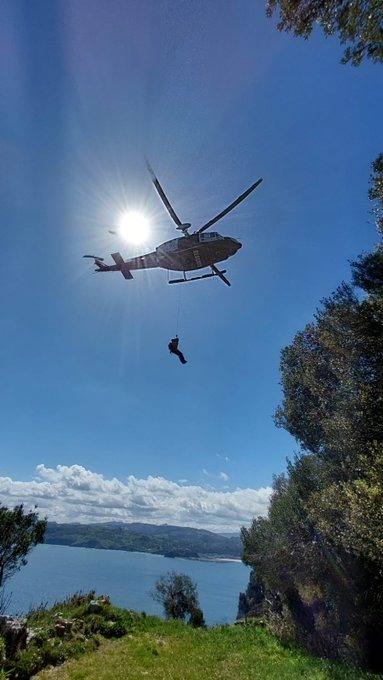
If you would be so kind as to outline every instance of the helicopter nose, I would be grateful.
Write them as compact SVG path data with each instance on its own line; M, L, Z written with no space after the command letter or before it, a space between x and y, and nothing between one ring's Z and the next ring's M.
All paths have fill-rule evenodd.
M238 241L239 240L233 238L232 240L237 249L240 249L242 247L242 243Z

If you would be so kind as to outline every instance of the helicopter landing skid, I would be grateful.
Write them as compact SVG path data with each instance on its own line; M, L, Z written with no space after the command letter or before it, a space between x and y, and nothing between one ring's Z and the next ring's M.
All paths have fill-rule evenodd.
M185 272L183 278L176 279L170 280L167 282L170 284L182 283L187 282L204 279L213 277L218 276L221 278L221 276L225 274L227 270L218 271L218 269L216 272L214 271L210 273L205 274L198 276L187 278Z

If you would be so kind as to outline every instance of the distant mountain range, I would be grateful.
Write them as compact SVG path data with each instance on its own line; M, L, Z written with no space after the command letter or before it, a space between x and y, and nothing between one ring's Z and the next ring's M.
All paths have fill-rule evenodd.
M61 524L53 522L48 522L45 538L45 543L81 547L144 552L159 554L171 557L200 558L204 557L215 558L240 558L242 553L242 546L239 534L223 535L205 530L169 525L155 525L143 523L127 523L113 522L98 524Z

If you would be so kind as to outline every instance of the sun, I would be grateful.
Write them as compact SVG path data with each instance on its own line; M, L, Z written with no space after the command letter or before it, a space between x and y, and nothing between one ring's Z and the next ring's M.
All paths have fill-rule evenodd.
M131 210L123 213L120 217L119 222L119 232L125 240L133 244L139 244L145 241L149 235L149 221L146 216L138 211Z

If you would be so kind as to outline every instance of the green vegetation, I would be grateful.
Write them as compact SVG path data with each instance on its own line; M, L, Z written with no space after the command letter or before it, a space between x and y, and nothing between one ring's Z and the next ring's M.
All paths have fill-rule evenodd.
M0 505L0 588L17 571L27 563L27 556L32 547L43 541L46 524L45 520L41 520L36 512L31 511L25 512L22 504L15 506L12 510Z
M140 628L134 628L129 635L115 642L105 642L95 651L52 671L45 671L38 676L40 680L132 680L145 677L161 680L254 680L292 680L296 679L319 680L378 680L375 676L331 662L313 658L295 649L284 646L262 628L249 625L219 627L211 629L196 629L177 621L162 621L154 617L141 618Z
M45 539L46 543L71 546L146 552L166 555L170 557L178 557L195 558L199 556L240 557L242 549L240 536L227 537L205 530L167 525L153 525L141 523L123 524L66 524L48 523Z
M352 285L342 283L337 291L323 302L312 323L296 335L291 345L282 351L281 366L284 400L276 415L276 423L290 432L301 445L301 453L288 465L287 474L276 477L268 518L255 519L250 529L243 529L244 561L255 569L258 581L258 593L265 589L267 606L262 607L258 598L257 610L280 636L294 640L316 653L349 660L376 670L383 670L383 601L381 596L383 586L383 244L379 244L374 251L362 256L352 264ZM374 163L371 188L382 209L382 166Z
M202 611L199 607L199 601L196 583L187 575L174 572L169 572L157 579L152 595L154 599L162 605L166 617L185 621L185 617L189 617L188 623L196 627L201 627L205 625Z
M350 61L355 66L360 64L365 57L375 62L383 62L383 6L381 0L268 0L267 11L270 16L278 9L279 15L278 30L292 31L297 35L307 39L316 25L320 25L326 36L337 34L341 43L347 45L342 61L346 63Z
M261 625L222 626L209 629L197 627L172 619L166 620L113 607L107 597L98 597L92 592L86 595L77 594L49 609L41 608L29 613L27 620L29 639L26 648L18 650L12 659L6 656L5 647L0 637L0 680L28 680L37 673L40 680L56 679L61 680L127 680L146 676L158 679L191 680L251 679L274 680L305 678L312 680L365 680L382 678L333 662L312 657L294 647L283 645Z
M282 351L281 366L284 400L276 415L276 423L290 432L300 444L301 452L288 465L287 474L276 477L268 517L255 519L250 529L243 529L244 561L253 568L247 592L240 597L240 615L252 614L263 619L282 639L294 640L315 653L352 661L376 670L383 670L383 538L383 245L381 241L376 248L352 263L352 285L341 284L336 292L323 302L312 323L296 335L291 345ZM346 48L342 61L358 65L366 58L383 63L383 3L379 0L268 0L267 14L279 13L278 28L307 38L318 24L327 35L337 34ZM383 237L383 153L372 164L369 193L379 235Z
M96 649L104 638L119 638L134 629L140 629L143 617L133 612L113 607L108 598L95 598L95 592L84 594L76 594L64 601L56 604L50 609L41 608L30 612L27 617L26 624L28 632L27 644L13 641L5 645L0 641L0 680L2 672L12 680L27 680L46 666L57 666L72 656L77 658L85 652Z
M369 197L373 204L373 211L378 231L383 237L383 152L375 160L372 164L372 172L370 178L370 182Z

